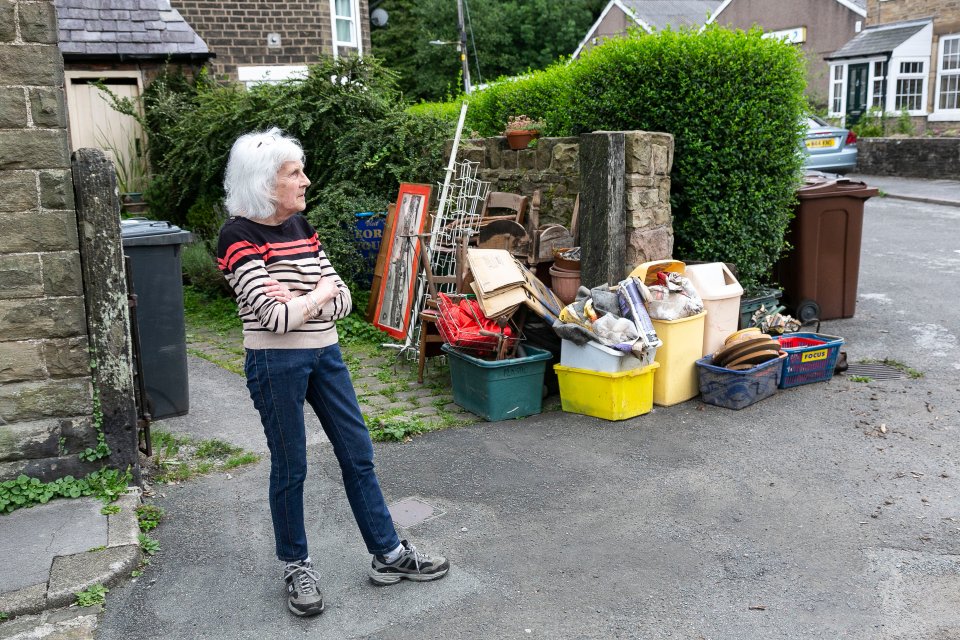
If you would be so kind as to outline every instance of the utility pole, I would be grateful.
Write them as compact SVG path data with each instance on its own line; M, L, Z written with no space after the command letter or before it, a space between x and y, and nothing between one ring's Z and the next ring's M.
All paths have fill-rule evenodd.
M463 70L463 79L465 92L468 96L472 91L467 53L467 41L465 29L464 19L463 0L457 0L459 37L459 49Z

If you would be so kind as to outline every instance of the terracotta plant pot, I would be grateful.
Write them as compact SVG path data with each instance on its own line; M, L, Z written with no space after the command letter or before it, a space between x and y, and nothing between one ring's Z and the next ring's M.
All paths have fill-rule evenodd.
M506 131L505 133L509 147L513 150L518 150L527 148L530 142L538 136L539 132L535 130L513 130L511 131Z

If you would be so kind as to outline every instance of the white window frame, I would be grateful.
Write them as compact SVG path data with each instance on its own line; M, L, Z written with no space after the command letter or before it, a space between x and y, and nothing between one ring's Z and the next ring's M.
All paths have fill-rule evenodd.
M336 0L329 0L333 50L333 55L336 59L339 54L338 50L340 47L356 49L358 54L362 54L362 38L361 27L359 17L359 0L348 0L352 14L351 16L339 16L336 12ZM354 39L351 41L342 41L338 39L338 33L337 24L338 20L348 20L351 22L352 32Z
M945 52L945 43L948 41L955 41L960 47L960 34L948 34L940 37L938 46L937 63L937 71L935 85L933 112L928 116L928 120L933 121L947 121L960 120L960 104L959 102L956 109L940 109L940 102L942 79L945 77L954 76L958 78L958 82L960 82L960 69L955 69L945 72L943 68L943 64Z
M846 101L847 63L830 65L829 105L831 110L828 114L832 117L845 117ZM839 111L833 111L835 101L839 97ZM840 79L836 78L836 70L840 69ZM836 90L839 85L840 96L836 95Z
M868 108L878 107L886 113L888 108L890 93L890 61L885 58L879 58L877 59L872 59L868 62L869 68L868 80L870 89L869 94L869 103ZM875 95L874 90L874 85L879 79L875 72L877 63L886 65L886 74L883 78L884 84L884 89L883 93L880 97L880 102L875 104L874 99Z
M284 81L294 79L305 79L308 75L308 69L306 65L274 65L270 66L237 66L238 81L248 88L263 84L277 84Z
M891 94L889 103L892 111L901 111L897 107L897 84L902 79L917 79L921 81L920 108L906 111L911 115L927 115L926 107L928 99L929 71L929 57L900 57L891 59L888 69L888 90ZM903 63L921 63L924 70L920 73L901 73L900 68Z

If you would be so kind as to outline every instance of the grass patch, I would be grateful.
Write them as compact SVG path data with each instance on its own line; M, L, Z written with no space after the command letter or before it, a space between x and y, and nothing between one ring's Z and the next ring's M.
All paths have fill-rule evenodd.
M849 376L848 379L853 382L864 383L868 383L872 381L872 378L865 376Z
M259 461L259 456L241 448L216 439L204 440L197 440L152 428L151 433L154 456L149 471L154 482L172 483L186 481L193 477L220 470L224 471Z
M249 452L245 452L228 458L224 463L224 469L231 469L248 464L251 464L259 461L259 455Z
M242 330L242 325L238 316L236 302L230 298L210 295L188 285L183 288L184 298L184 310L187 327L201 327L220 335L224 335L231 331Z

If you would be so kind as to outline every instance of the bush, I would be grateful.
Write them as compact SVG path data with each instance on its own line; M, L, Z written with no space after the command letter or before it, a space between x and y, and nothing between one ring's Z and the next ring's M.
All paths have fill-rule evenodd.
M203 75L194 83L172 73L164 74L147 89L144 101L155 177L146 195L153 211L164 211L164 218L194 231L204 239L214 237L222 221L223 176L231 144L242 133L276 126L300 140L307 158L306 170L313 183L308 193L307 214L331 256L331 261L350 285L361 263L353 239L353 212L384 209L402 181L435 182L441 178L443 141L452 135L453 127L445 116L406 113L392 73L383 69L375 59L347 57L336 60L328 58L310 67L307 79L255 87L248 91L237 85L214 85Z
M885 126L886 116L882 109L875 107L871 107L862 116L858 122L850 127L850 130L854 132L858 137L883 137L885 134Z

